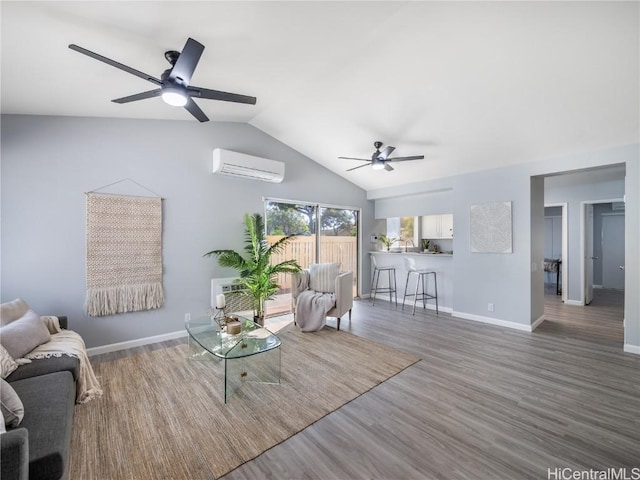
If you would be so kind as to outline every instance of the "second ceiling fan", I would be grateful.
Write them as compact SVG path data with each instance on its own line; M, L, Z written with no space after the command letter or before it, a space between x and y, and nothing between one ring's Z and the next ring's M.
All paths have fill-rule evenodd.
M350 157L337 157L340 159L355 160L367 162L367 163L348 169L347 172L371 165L372 169L377 170L383 170L392 171L394 170L389 163L403 161L424 159L424 155L389 158L389 156L396 148L392 146L387 146L381 152L380 149L383 145L379 140L373 143L376 150L372 155L371 159L367 159Z

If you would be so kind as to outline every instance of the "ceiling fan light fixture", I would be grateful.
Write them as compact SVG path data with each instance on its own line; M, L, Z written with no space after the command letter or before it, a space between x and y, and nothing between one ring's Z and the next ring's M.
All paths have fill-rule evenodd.
M385 167L385 162L381 160L377 159L374 159L372 163L372 169L375 170L383 170Z
M172 106L183 107L187 104L187 98L186 94L179 89L170 87L163 89L162 98L164 102Z

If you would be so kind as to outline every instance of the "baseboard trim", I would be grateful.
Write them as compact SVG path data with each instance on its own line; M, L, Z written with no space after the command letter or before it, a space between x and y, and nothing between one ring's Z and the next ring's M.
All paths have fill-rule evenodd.
M565 305L576 306L584 306L584 302L575 300L567 300L563 303L565 303Z
M375 296L376 301L382 301L389 302L388 294L379 294ZM453 308L439 305L438 310L445 313L453 314ZM426 303L426 309L435 311L436 308L434 303ZM416 312L419 308L423 308L420 300L416 306ZM401 308L402 302L401 297L398 300L398 307ZM405 307L412 308L412 303L407 302ZM371 298L370 294L367 298Z
M113 352L141 346L179 338L187 336L186 329L174 332L148 337L122 342L96 347L88 348L87 351L88 356L93 356L101 354Z
M628 344L624 344L624 352L640 355L640 346L636 345Z
M538 326L544 322L546 316L542 315L540 317L531 324L531 330L529 331L533 332Z
M514 322L508 321L462 312L453 311L452 316L488 324L509 328L522 331L531 332L533 331L532 325L527 325ZM536 322L542 322L539 318ZM541 317L542 321L545 318Z

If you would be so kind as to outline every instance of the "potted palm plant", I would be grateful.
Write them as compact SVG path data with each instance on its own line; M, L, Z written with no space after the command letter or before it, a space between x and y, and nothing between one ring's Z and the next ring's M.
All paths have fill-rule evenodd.
M378 237L380 242L384 245L386 246L387 251L389 251L393 244L399 240L397 237L389 237L385 234L380 234Z
M264 325L264 314L265 302L273 298L279 288L276 282L276 276L280 273L295 273L301 269L296 260L286 260L277 264L271 264L271 257L282 250L294 235L286 235L270 246L266 239L265 225L262 215L258 213L251 215L247 212L244 217L245 227L245 240L244 255L233 250L226 249L210 251L203 256L217 256L218 262L220 266L236 269L239 273L238 283L243 287L240 294L252 297L255 322Z

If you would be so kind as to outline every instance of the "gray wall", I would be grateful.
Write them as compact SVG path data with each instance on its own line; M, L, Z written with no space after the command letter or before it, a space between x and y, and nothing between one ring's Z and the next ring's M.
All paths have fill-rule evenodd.
M634 160L626 163L625 190L625 344L635 348L634 352L640 354L640 241L640 192L640 154L636 151Z
M395 217L449 214L453 212L453 202L454 192L450 189L445 191L437 191L378 200L375 203L375 219L383 219Z
M625 344L640 351L640 291L639 274L640 202L639 193L640 189L639 144L561 157L524 164L434 180L427 180L400 187L391 187L367 192L368 198L376 200L376 217L393 205L402 205L404 198L410 200L430 193L451 189L454 220L454 286L453 307L455 312L471 318L475 316L510 322L522 326L530 325L543 308L544 297L537 283L542 281L543 251L533 247L533 243L542 246L544 241L543 233L531 230L539 225L532 217L544 217L543 204L569 203L569 238L579 243L580 216L580 201L619 198L626 192L625 255L625 279L627 292L635 292L625 296ZM471 254L469 247L469 206L492 201L511 201L513 220L513 254ZM539 193L540 183L531 181L532 177L543 177L603 167L615 167L621 165L626 168L625 181L601 179L596 184L584 182L578 177L574 185L564 185L568 190L546 188L549 178L545 178L544 196ZM569 298L578 301L580 297L580 248L569 248ZM487 312L487 303L495 303L495 312Z
M539 176L531 177L531 187L530 191L531 199L530 222L531 226L530 245L530 267L531 273L530 288L531 322L538 320L544 316L544 300L540 301L544 296L544 269L540 262L544 257L544 235L545 225L544 198L545 194L544 187L544 178Z
M234 271L218 267L215 259L202 259L202 254L214 248L240 248L243 236L242 216L246 212L263 212L263 196L334 204L362 208L363 239L373 233L373 206L364 191L250 125L234 123L198 123L194 121L162 121L2 115L1 214L2 302L21 296L40 314L65 314L70 317L71 327L83 336L89 348L183 330L184 313L205 313L209 303L211 278L234 276ZM96 318L83 314L85 291L85 193L128 177L163 197L163 247L165 306L159 310ZM285 181L279 185L212 174L212 150L218 147L286 162ZM362 271L363 291L369 292L369 262L364 262Z

